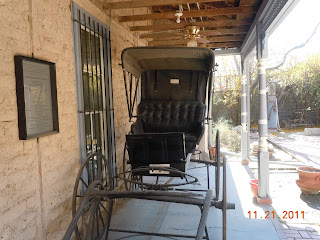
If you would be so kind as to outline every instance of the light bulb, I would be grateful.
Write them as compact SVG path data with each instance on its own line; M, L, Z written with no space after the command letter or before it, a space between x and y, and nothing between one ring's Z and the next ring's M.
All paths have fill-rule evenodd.
M187 43L187 47L197 47L197 41L193 39L192 39Z
M181 12L177 11L175 14L176 18L177 16L176 22L179 23L181 22L180 17L184 14Z

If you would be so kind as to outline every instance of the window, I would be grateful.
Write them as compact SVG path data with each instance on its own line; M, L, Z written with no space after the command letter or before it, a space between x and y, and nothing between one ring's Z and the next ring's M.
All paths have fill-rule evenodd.
M111 63L110 48L110 33L109 28L91 15L73 3L72 6L73 28L75 63L76 84L77 92L78 119L80 150L81 161L89 154L93 152L100 152L105 155L112 165L112 169L115 169L115 152L113 105L112 92Z

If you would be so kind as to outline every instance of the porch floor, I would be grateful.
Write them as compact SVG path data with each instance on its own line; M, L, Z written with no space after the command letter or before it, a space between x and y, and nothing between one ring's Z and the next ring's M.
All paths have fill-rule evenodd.
M270 240L287 239L279 222L276 215L274 220L272 214L273 209L269 206L265 205L257 205L253 199L249 183L250 179L250 172L238 161L234 161L230 157L227 164L227 194L228 202L233 202L236 206L236 210L227 210L227 239L235 239L240 240L244 239L261 240ZM142 231L191 235L195 235L198 227L200 216L199 208L195 206L173 203L131 199L124 202L113 214L110 228L138 231ZM222 211L211 206L207 223L208 230L210 239L218 240L222 238ZM192 163L189 168L188 173L198 178L199 182L190 186L190 188L198 188L205 189L207 184L206 169L204 165ZM143 236L135 234L109 232L109 239L116 240L124 239L145 240L165 239L164 237L154 236ZM210 176L211 188L214 188L214 168L210 167ZM270 212L269 219L265 219L267 214L266 210ZM170 237L169 239L188 239L182 238ZM248 212L251 211L251 218ZM222 186L220 193L222 196Z

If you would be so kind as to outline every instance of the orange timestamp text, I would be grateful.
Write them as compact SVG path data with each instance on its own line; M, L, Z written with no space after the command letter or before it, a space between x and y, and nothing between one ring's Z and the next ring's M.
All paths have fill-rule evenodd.
M305 212L303 211L283 211L281 216L279 216L274 212L276 211L265 211L264 214L265 212L264 216L258 216L257 211L251 212L253 211L248 211L248 216L250 220L251 218L258 219L268 219L272 218L287 219L304 219L305 215Z

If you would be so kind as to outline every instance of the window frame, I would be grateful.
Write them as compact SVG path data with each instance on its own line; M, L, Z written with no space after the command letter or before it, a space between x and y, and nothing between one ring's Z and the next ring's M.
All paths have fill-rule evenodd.
M75 79L77 103L77 112L79 147L80 162L82 163L87 155L86 147L85 118L86 113L84 103L82 68L81 51L81 30L83 26L91 32L97 33L101 39L102 46L101 53L103 57L103 65L101 65L103 78L101 81L105 87L105 91L103 94L103 100L105 103L106 111L101 111L106 113L105 116L101 116L106 119L106 125L104 132L107 145L105 155L109 161L113 174L116 174L115 138L114 119L113 94L112 87L111 49L110 40L110 30L108 26L80 7L73 2L71 6L72 10L72 22L73 26L72 30L73 34L74 56L75 70ZM96 113L102 113L99 109Z

